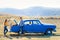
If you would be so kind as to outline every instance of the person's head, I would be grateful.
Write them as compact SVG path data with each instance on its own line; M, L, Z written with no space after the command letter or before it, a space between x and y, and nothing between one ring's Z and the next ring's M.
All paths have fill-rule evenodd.
M22 20L22 17L19 18Z
M7 22L7 19L5 19L5 22Z
M31 24L31 22L28 23Z

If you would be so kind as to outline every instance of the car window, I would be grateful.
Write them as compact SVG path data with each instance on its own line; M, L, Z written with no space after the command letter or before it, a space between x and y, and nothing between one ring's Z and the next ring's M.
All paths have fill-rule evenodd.
M23 23L26 25L28 25L26 24L30 25L33 23L31 21L27 21Z
M38 21L33 21L33 24L40 24L40 22Z

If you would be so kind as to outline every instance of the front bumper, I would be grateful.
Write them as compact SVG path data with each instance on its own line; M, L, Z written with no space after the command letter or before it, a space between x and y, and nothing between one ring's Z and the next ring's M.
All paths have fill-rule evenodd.
M56 32L56 28L55 30L52 31Z

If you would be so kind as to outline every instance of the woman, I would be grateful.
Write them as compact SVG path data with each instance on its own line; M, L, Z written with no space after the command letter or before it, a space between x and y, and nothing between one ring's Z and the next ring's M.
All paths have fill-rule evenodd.
M4 36L6 36L6 33L8 32L7 25L8 27L8 22L6 18L5 20L4 25Z

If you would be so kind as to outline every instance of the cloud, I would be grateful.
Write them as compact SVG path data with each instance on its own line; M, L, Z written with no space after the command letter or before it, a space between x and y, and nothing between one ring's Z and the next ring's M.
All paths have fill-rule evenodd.
M60 0L0 0L0 8L13 8L22 9L30 7L38 6L51 7L56 8L60 8Z

